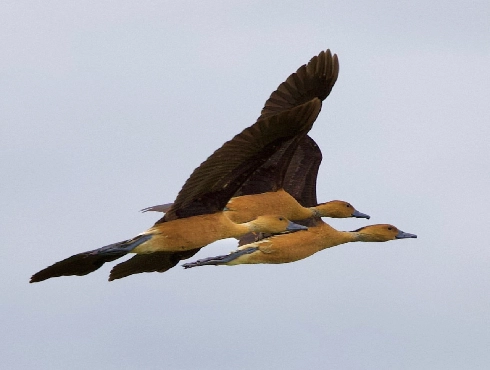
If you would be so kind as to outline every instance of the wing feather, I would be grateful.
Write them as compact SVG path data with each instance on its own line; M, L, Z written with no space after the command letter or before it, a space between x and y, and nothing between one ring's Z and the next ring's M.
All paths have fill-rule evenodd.
M296 136L301 136L307 133L312 126L321 109L321 103L319 99L314 99L306 103L275 115L260 120L240 133L217 150L193 172L182 188L172 206L158 223L201 214L212 213L222 210L230 199L257 168L264 164L283 144Z
M264 105L259 119L277 114L282 111L290 109L295 106L303 104L311 99L318 98L323 101L330 93L338 77L339 69L339 65L337 55L332 55L329 49L321 52L318 56L313 57L307 64L300 67L296 72L292 74L282 83L278 87L271 95Z

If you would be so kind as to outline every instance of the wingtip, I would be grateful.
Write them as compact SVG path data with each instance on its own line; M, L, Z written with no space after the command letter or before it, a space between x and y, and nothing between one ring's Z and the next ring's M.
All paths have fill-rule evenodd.
M41 282L45 280L49 279L53 277L58 277L58 275L48 274L47 273L49 267L48 267L32 275L29 281L30 285L32 283L36 283Z

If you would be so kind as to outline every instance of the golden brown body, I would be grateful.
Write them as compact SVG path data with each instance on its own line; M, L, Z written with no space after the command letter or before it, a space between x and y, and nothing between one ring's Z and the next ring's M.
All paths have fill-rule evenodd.
M233 222L240 223L254 219L260 215L270 213L283 215L291 220L303 220L312 217L326 217L337 218L360 217L369 218L369 216L359 212L350 204L344 201L335 200L311 207L304 207L292 196L283 189L277 191L259 194L239 196L232 198L227 204L225 213Z
M288 219L282 216L269 215L261 216L250 222L238 224L233 222L221 212L216 213L201 215L178 219L168 222L157 224L140 235L152 235L151 239L148 240L134 248L131 252L140 254L158 252L174 252L190 250L204 246L218 240L232 237L237 238L251 232L258 233L262 232L275 233L286 232L291 224Z
M323 222L319 221L316 226L311 227L307 230L285 235L278 235L253 243L239 247L236 251L227 256L221 256L208 258L184 265L186 268L204 265L214 265L223 264L227 265L250 264L274 264L294 262L308 257L324 249L349 242L354 242L358 241L367 242L381 242L404 238L416 238L416 235L402 232L392 225L386 224L373 225L349 232L337 230Z
M230 262L230 264L257 263L267 263L272 264L294 262L308 257L324 249L349 242L355 241L355 236L353 233L337 231L326 223L321 223L320 225L309 228L309 232L299 232L289 238L279 238L271 237L258 242L240 247L237 249L245 249L253 246L258 247L257 252L241 256L236 260Z
M225 214L234 222L241 223L255 218L266 210L270 210L271 213L276 213L276 210L279 210L279 214L284 214L285 217L298 220L304 219L312 216L312 210L301 206L293 197L283 190L259 194L239 196L231 199L227 204Z

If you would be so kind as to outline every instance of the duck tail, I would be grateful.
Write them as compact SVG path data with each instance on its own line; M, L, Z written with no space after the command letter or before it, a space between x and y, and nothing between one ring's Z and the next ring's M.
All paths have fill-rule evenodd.
M113 261L125 255L130 252L139 245L150 239L152 235L139 235L134 238L124 241L112 244L90 251L77 254L56 263L34 274L30 279L30 283L39 282L54 277L75 275L80 276L86 275L100 268L104 263Z
M250 254L258 250L258 247L251 247L242 249L232 252L227 255L223 255L201 259L194 262L188 263L181 265L186 269L199 266L210 265L225 265L243 255Z
M147 207L141 210L141 212L149 212L149 211L166 213L173 205L173 203L164 203L166 204L157 205L149 207Z

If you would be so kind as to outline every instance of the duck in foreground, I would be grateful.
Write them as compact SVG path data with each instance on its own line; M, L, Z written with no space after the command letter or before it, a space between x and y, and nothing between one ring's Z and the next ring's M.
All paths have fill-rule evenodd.
M383 242L393 240L418 237L414 234L406 233L389 224L380 224L367 226L350 232L337 230L318 219L317 225L293 234L272 236L257 242L241 246L230 254L202 259L194 262L183 264L184 269L198 266L213 265L266 264L274 264L294 262L308 257L324 249L350 242Z

